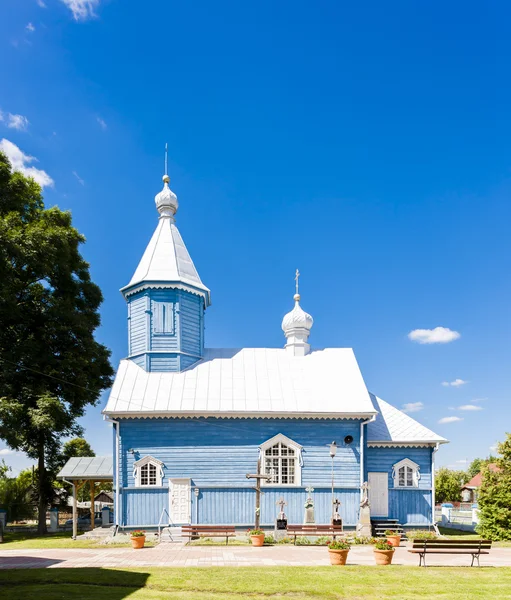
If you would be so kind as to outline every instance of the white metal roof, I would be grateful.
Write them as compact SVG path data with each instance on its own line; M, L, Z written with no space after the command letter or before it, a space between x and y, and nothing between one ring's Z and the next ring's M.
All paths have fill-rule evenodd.
M414 443L421 444L446 443L448 440L436 434L403 412L384 401L373 394L370 395L375 411L379 411L375 420L367 425L367 441L375 445L390 445L393 443L405 443L409 444Z
M352 349L345 348L316 350L303 357L296 357L285 349L247 348L243 349L206 349L204 359L192 368L180 373L147 372L129 360L122 360L104 412L105 414L130 417L145 416L165 416L280 417L347 418L359 416L372 416L376 411L370 398Z
M94 457L74 457L70 458L58 474L57 477L61 479L90 479L94 480L109 479L113 479L113 461L112 456L98 456Z
M210 291L202 282L179 232L172 218L160 217L157 227L129 284L121 289L124 291L138 284L159 282L166 283L179 283L190 286L202 292L208 304Z

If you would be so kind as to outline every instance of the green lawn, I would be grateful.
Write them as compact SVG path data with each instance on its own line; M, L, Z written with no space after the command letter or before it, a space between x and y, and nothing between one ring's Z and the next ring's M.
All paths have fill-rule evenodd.
M82 539L72 540L72 532L62 532L49 534L42 536L35 533L11 532L4 533L4 543L0 545L0 550L33 549L84 548L130 547L131 543L108 545L99 543L95 540ZM146 546L155 546L154 542L146 541Z
M44 569L0 571L0 599L13 600L60 600L64 599L97 600L150 600L163 599L210 600L264 600L343 600L417 599L426 600L509 599L511 587L511 568L425 568L396 566L384 567L348 566L344 567L192 568L84 569Z

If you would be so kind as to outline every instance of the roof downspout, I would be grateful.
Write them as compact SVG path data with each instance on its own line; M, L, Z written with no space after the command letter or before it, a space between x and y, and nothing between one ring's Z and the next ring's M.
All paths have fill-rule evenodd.
M436 500L435 495L436 497L435 482L435 455L439 448L440 444L437 442L434 447L432 452L432 456L431 467L432 471L431 475L432 481L432 494L431 498L432 506L432 523L435 530L438 535L440 535L438 528L435 521L435 504Z
M377 415L375 414L369 419L365 421L361 421L360 426L360 494L362 500L362 487L364 483L364 465L365 445L364 426L374 421Z
M116 467L115 472L115 484L116 482L115 491L115 528L114 535L116 535L119 527L119 512L120 490L120 470L119 466L120 450L119 451L120 443L120 422L116 420L112 419L108 416L104 414L104 421L114 424L116 432L115 459L115 463Z

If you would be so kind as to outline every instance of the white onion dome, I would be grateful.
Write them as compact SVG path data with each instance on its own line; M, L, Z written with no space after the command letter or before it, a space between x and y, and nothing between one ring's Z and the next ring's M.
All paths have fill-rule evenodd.
M164 174L163 178L164 186L161 192L155 196L155 201L156 207L161 217L173 217L177 211L178 207L178 202L176 194L169 188L170 177Z
M282 321L282 329L285 333L291 330L298 329L303 329L310 330L313 324L313 318L301 308L299 303L300 299L300 295L296 293L294 297L295 303L294 309L285 315Z

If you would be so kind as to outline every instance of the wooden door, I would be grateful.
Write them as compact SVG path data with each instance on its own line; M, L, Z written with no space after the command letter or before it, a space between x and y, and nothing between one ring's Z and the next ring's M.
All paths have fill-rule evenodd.
M169 492L170 498L170 515L171 519L174 524L191 524L191 479L171 479Z
M385 472L368 472L368 480L369 490L368 495L370 503L371 517L388 517L388 474Z

